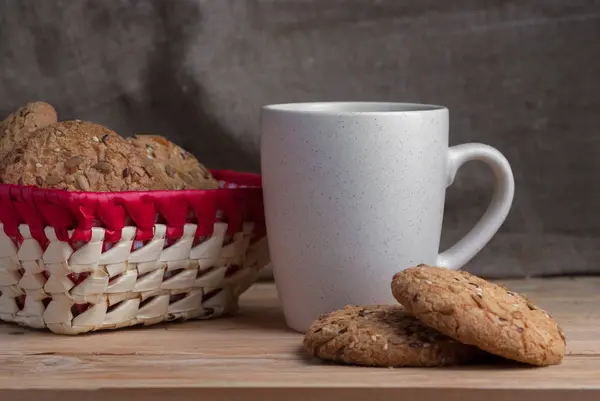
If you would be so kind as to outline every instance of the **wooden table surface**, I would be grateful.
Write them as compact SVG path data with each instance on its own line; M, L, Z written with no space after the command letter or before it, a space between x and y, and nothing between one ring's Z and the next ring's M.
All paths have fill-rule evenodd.
M161 325L154 327L95 333L77 337L67 337L24 329L14 325L0 324L0 400L84 400L129 400L142 396L143 400L232 399L257 400L353 400L376 399L413 400L475 400L485 396L485 401L530 399L559 400L600 400L600 278L558 278L509 281L503 282L515 290L526 294L552 314L564 328L568 342L567 355L562 365L545 368L531 368L509 364L498 366L475 366L456 368L395 369L350 367L325 364L306 357L301 347L302 336L286 329L273 284L257 284L242 297L240 315L232 318Z

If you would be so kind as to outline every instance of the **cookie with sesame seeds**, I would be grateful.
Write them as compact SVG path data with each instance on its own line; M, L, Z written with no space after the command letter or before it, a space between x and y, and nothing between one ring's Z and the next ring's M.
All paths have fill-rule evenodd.
M211 174L207 168L203 165L191 154L178 145L162 136L154 134L138 134L127 140L136 147L159 168L163 170L172 180L176 181L180 184L182 189L214 189L219 188L218 182Z
M466 272L424 265L420 265L405 270L394 275L391 286L394 297L413 315L427 325L465 344L472 345L490 353L509 359L537 366L542 366L559 364L564 357L566 342L563 332L555 321L544 311L519 294Z
M94 191L99 192L136 190L171 189L165 175L159 171L123 138L113 131L101 125L86 121L75 120L58 122L36 130L28 140L20 142L0 163L3 183L63 189L74 191Z
M57 113L53 106L44 102L39 101L28 103L16 110L0 122L0 161L12 150L12 148L20 142L27 139L32 133L38 129L57 122Z
M399 305L369 305L367 306L347 306L343 309L322 316L314 322L310 329L306 332L303 343L309 354L322 359L354 365L389 367L430 367L463 364L481 361L488 355L475 347L462 344L425 325L409 314Z

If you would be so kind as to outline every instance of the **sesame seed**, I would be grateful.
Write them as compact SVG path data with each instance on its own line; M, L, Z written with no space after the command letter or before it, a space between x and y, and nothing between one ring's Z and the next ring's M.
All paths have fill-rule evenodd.
M55 148L55 150L54 148L55 152L59 152L62 150L59 148Z
M387 343L385 344L384 345L383 349L386 350L388 349L388 344Z
M100 142L100 140L95 136L93 136L93 140L96 142Z
M429 285L434 284L429 280L425 280L425 283Z
M519 308L519 304L514 304L512 305L516 308Z
M44 166L40 163L36 163L36 167L39 168L43 167Z
M377 339L378 338L374 335L372 335L371 338L372 341L376 341Z

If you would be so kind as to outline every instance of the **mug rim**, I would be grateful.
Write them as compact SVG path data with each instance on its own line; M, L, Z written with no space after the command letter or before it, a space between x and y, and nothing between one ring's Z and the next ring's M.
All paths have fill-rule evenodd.
M445 111L448 110L446 106L422 103L402 102L355 101L318 101L314 102L295 102L263 105L262 111L272 111L290 113L325 115L389 115L421 113Z

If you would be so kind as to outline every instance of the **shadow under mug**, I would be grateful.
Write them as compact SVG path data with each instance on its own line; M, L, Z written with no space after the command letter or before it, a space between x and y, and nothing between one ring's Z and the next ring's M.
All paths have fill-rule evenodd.
M358 305L396 303L389 288L394 273L421 263L459 269L479 252L495 234L508 215L514 195L514 181L510 165L500 152L487 145L476 143L448 147L448 109L442 106L401 103L351 102L320 102L270 105L261 110L261 164L267 232L275 279L288 327L304 333L318 316L351 304ZM466 236L448 250L439 252L446 188L452 183L459 167L472 159L482 161L492 169L495 177L494 195L486 212Z

